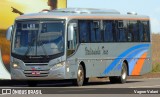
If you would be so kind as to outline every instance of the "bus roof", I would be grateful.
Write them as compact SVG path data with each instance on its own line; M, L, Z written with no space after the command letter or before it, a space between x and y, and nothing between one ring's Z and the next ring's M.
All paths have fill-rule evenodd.
M64 9L61 9L53 10L49 12L42 12L30 14L25 14L18 17L17 16L17 20L24 19L41 19L48 18L53 19L51 18L62 19L85 19L100 20L98 19L105 20L149 20L149 17L148 16L138 15L134 13L132 14L133 13L125 14L119 14L121 13L117 11L112 9L93 9L89 8L91 9L79 8L68 8Z

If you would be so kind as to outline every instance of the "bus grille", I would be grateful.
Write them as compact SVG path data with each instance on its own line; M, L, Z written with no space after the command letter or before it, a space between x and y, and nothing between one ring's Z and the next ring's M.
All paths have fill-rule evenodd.
M24 65L29 66L44 66L49 64L43 63L35 64L31 63L33 64L27 63Z
M49 73L49 70L33 70L35 71L31 70L25 70L24 73L26 77L47 77Z

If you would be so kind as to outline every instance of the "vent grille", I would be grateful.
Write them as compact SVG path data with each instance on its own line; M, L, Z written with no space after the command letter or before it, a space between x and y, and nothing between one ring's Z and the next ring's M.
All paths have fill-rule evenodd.
M49 73L49 70L25 70L24 73L26 77L47 77Z
M44 66L48 65L48 63L25 63L26 66Z

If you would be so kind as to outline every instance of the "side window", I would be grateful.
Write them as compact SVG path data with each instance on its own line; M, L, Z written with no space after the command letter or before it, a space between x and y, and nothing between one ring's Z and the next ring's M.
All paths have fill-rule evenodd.
M146 21L144 23L143 21L144 27L144 42L149 42L150 40L150 34L149 23L150 22Z
M100 28L100 21L90 21L90 32L91 42L98 42L102 41L102 36Z
M118 36L117 34L118 38L117 36L119 42L125 42L127 40L126 37L126 33L127 35L126 30L124 26L124 21L118 21L118 33L117 31Z
M112 42L113 40L113 21L104 21L104 41L107 42Z
M119 41L122 42L126 42L126 31L123 27L123 29L119 29L120 37Z
M118 21L118 27L119 29L124 27L123 22L124 21Z
M94 27L94 23L92 22L90 22L90 34L91 42L96 42L96 35Z
M96 34L96 41L98 42L102 41L102 37L100 29L100 21L96 21L92 22L94 23L94 30Z
M138 29L138 25L137 21L130 21L128 25L128 41L131 42L138 42L139 40L139 34Z
M88 20L90 21L84 20L80 20L79 23L79 27L80 41L81 43L94 42L92 43L97 42L101 42L102 40L102 35L100 25L100 21L96 21Z
M138 26L138 22L134 22L133 26L133 30L134 40L135 42L139 42L139 37Z
M89 42L89 34L90 30L89 27L90 29L89 21L84 20L80 20L79 22L79 26L80 40L81 43Z
M140 42L143 42L144 40L144 32L143 34L144 30L144 24L140 22L139 25L139 34Z
M132 33L133 29L133 26L129 21L128 26L128 42L132 42L133 40L133 31Z
M140 33L139 37L141 42L149 42L150 40L150 34L149 21L143 21L139 22L139 35Z

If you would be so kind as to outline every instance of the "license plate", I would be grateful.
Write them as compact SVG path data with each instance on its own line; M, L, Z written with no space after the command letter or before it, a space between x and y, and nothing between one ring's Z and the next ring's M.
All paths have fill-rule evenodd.
M40 75L40 71L32 71L32 75Z

